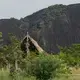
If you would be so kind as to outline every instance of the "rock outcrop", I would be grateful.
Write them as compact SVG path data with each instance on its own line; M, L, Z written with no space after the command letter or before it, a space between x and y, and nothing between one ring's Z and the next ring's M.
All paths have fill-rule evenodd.
M1 20L0 21L0 31L3 32L3 38L6 42L8 38L8 33L13 33L19 37L20 37L21 34L23 38L24 35L26 35L26 32L29 32L30 36L32 36L39 44L44 50L50 53L54 53L59 52L58 46L68 46L75 43L80 43L80 4L74 4L70 5L57 5L51 6L42 10L39 11L19 20L15 19L11 18L13 19Z

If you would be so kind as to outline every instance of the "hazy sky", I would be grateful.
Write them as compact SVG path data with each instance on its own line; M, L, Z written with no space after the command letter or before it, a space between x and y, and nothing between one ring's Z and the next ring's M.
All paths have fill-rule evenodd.
M14 17L20 19L22 17L24 17L33 13L34 12L38 11L39 10L47 7L55 4L67 4L65 5L76 3L80 3L80 0L0 0L0 19L3 18L7 18Z

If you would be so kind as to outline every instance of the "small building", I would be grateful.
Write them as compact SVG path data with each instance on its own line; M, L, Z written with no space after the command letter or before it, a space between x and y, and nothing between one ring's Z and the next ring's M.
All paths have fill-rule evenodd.
M37 42L38 41L35 41L27 32L27 34L23 39L21 43L21 47L22 51L23 51L28 54L30 54L30 51L41 53L45 52L44 51L39 45Z

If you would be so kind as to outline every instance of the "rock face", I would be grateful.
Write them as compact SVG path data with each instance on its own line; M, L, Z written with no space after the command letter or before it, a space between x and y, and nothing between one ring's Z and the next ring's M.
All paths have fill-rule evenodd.
M1 19L0 22L0 32L2 32L3 43L5 44L9 43L9 33L11 33L17 36L18 37L20 37L21 33L21 31L19 27L21 25L21 21L20 21L16 19L13 18L9 19Z
M27 30L28 31L30 36L34 38L44 50L50 53L54 53L59 52L58 45L61 46L68 46L74 43L80 43L80 4L75 4L71 5L67 5L69 6L63 5L57 5L51 6L42 10L39 11L31 15L21 19L20 20L14 19L0 20L0 31L3 32L3 36L4 42L6 42L8 38L8 33L12 33L18 36L19 38L21 34L22 35L26 35Z

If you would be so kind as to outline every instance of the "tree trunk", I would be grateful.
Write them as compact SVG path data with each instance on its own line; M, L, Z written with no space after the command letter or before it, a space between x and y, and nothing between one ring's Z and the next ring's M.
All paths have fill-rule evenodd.
M15 69L18 70L18 62L19 61L15 60Z

